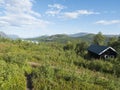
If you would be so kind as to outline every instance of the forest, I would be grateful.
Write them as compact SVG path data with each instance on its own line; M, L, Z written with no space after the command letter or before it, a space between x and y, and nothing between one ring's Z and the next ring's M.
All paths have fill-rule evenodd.
M54 42L42 42L36 43L24 41L20 39L14 40L6 38L0 37L0 90L120 90L120 54L119 56L120 50L120 37L109 37L106 41L106 39L102 33L97 33L94 37L91 43L86 41L80 40L80 39L68 41L64 43ZM87 53L87 49L90 44L94 44L110 46L114 48L118 53L117 58L102 59L98 59L90 58Z

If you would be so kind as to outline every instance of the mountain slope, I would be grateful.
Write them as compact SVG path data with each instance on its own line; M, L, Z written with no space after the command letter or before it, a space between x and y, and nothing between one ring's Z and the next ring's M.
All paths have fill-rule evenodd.
M64 43L68 41L71 41L76 39L78 38L70 37L69 35L63 34L57 34L55 35L48 36L44 36L33 38L29 38L26 40L30 40L37 41L35 40L42 42L57 42Z
M68 41L74 41L72 40L77 41L81 40L84 41L82 40L86 41L91 42L95 34L83 33L79 33L77 34L69 34L71 35L63 34L59 34L48 36L44 36L33 38L27 38L27 40L30 40L42 42L59 42L64 43Z
M48 36L42 36L34 38L27 38L27 40L33 40L41 42L62 42L63 43L69 41L77 40L78 42L78 40L90 42L91 43L92 42L94 37L96 34L88 33L78 33L74 34L69 34L71 35L67 34L59 34ZM112 37L118 37L118 35L104 35L107 42L109 38Z
M81 32L79 33L71 34L68 36L73 37L81 37L86 35L90 33Z
M18 39L19 37L19 36L12 34L5 34L4 32L0 32L0 37L13 39Z
M0 37L7 37L7 35L5 33L1 32L0 33Z

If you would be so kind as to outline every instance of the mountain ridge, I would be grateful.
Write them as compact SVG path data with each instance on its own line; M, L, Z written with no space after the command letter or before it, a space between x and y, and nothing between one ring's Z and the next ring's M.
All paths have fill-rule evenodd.
M21 37L18 36L13 34L7 34L1 31L0 32L0 37L13 39L17 39Z
M48 35L44 35L36 37L28 38L21 38L17 35L11 34L7 34L3 32L0 31L0 37L8 38L13 39L19 39L30 40L39 41L43 41L47 42L50 41L48 42L53 41L66 41L70 40L79 39L84 40L91 41L96 34L92 33L85 32L81 32L73 34L60 34ZM119 35L105 34L103 34L104 36L108 38L113 37L118 37Z
M49 36L45 35L47 36L41 36L33 38L27 38L27 40L30 40L42 42L64 42L62 43L69 41L76 40L80 40L85 41L92 42L93 38L96 34L92 33L88 33L80 32L82 33L68 34L57 34ZM106 38L107 39L111 37L118 37L118 35L104 35Z

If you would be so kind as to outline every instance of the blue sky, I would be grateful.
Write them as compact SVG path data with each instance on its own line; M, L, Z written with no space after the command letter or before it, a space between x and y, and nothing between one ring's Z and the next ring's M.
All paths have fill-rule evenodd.
M62 34L70 34L82 32L96 33L101 32L104 34L120 34L120 0L0 0L0 31L2 31L8 34L15 34L21 37L27 38L28 37L35 37L43 35Z

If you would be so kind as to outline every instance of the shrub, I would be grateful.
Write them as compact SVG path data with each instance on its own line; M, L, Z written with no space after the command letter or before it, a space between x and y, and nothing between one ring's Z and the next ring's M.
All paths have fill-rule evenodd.
M24 75L24 73L17 65L13 64L9 64L5 62L0 60L0 90L17 90L17 89L21 90L25 90L26 88L26 80L25 82L26 79Z

